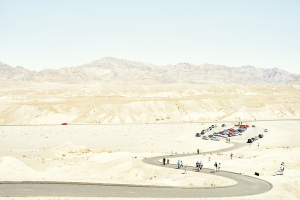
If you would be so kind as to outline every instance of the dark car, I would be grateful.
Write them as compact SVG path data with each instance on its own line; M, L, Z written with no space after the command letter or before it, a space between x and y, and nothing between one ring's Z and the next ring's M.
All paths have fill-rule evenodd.
M196 137L201 137L201 134L200 133L196 133Z
M222 124L222 127L225 127L225 124Z
M252 127L257 127L254 125L252 125Z
M253 140L249 139L248 138L247 143L252 143L252 141Z
M259 134L258 136L259 138L263 138L265 136L263 134Z
M202 135L206 133L205 132L207 131L203 130L201 132Z

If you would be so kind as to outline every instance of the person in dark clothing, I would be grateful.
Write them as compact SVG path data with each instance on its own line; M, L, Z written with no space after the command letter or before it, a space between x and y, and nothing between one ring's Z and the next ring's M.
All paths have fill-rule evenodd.
M163 165L165 165L166 160L167 159L163 158Z

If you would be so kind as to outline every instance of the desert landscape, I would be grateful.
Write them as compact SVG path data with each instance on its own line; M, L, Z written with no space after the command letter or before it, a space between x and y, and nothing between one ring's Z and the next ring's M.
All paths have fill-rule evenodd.
M165 155L171 164L176 164L179 159L190 168L195 168L196 161L203 161L204 167L213 170L213 162L222 163L222 170L238 173L254 177L255 172L261 173L259 178L269 182L274 186L271 190L262 194L241 197L207 198L211 199L299 199L300 178L300 151L298 132L300 127L299 112L299 86L292 84L270 85L197 85L193 84L139 85L120 86L111 84L72 84L27 82L21 84L16 82L8 84L0 89L0 120L1 124L0 171L1 181L45 181L78 182L180 187L192 188L199 187L219 187L236 185L236 181L213 174L206 174L194 171L183 175L183 171L145 164L142 159ZM236 126L239 121L250 126L242 135L232 137L230 143L223 138L219 141L205 140L199 137L194 137L196 133L214 124L219 126L206 135ZM258 135L265 134L263 138L236 150L217 154L195 155L198 148L203 152L209 152L230 147L236 142L246 144L247 139ZM32 197L29 199L87 199L78 197ZM194 152L195 156L172 158L172 155L185 154ZM285 163L284 175L278 175L281 162ZM24 199L21 197L6 197L5 199ZM230 160L230 153L234 155ZM60 125L65 122L69 125ZM224 123L226 127L220 127Z

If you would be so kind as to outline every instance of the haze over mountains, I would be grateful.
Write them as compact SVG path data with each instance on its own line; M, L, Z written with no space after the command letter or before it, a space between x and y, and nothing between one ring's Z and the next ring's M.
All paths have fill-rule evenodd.
M52 69L45 69L38 72L29 70L22 67L12 67L6 64L0 62L0 81L4 82L8 81L41 83L46 82L74 84L81 83L101 83L126 84L140 84L144 85L177 83L213 85L230 84L255 85L264 84L279 84L294 83L298 84L298 76L277 68L269 69L256 68L252 66L243 66L238 68L219 65L206 64L200 65L193 65L186 63L180 63L175 65L159 66L109 57L107 57L81 66L64 68L56 70Z

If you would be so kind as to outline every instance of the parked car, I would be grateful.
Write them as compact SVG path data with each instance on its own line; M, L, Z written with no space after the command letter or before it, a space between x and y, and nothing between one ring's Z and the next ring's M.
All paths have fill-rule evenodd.
M202 135L205 134L206 130L202 130L201 133Z
M268 132L268 129L265 129L264 132Z
M196 133L196 137L201 137L201 134L200 133Z
M207 137L211 138L215 136L214 135L210 135Z
M247 143L252 143L252 141L253 140L249 139L248 138Z
M217 137L215 136L211 138L211 140L218 141L220 141L220 138Z
M211 128L214 128L216 126L212 125Z
M225 124L222 124L222 127L225 127Z
M252 125L252 127L257 127L254 125Z
M259 134L258 136L259 138L263 138L265 136L263 134Z
M209 139L207 136L203 136L202 139L206 140L210 140Z

